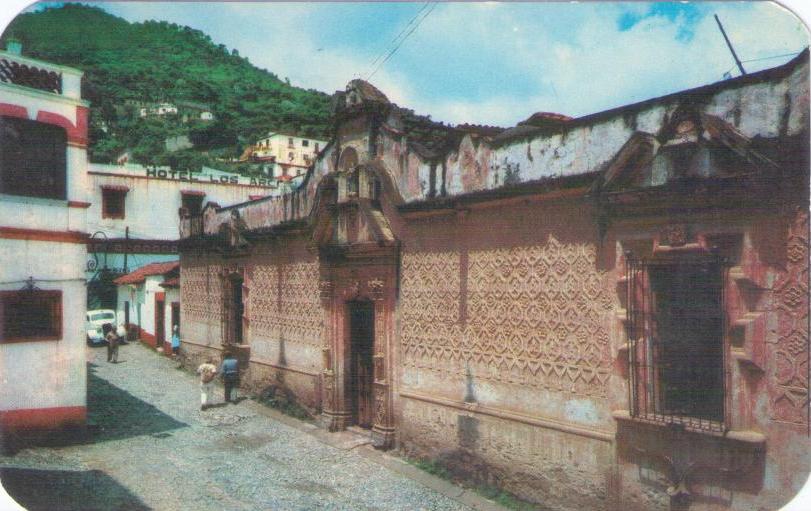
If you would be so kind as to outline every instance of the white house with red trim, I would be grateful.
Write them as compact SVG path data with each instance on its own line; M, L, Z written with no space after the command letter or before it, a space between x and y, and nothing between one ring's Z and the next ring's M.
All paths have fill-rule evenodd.
M85 272L88 200L87 165L87 125L89 104L80 98L81 71L23 57L17 52L0 52L0 179L0 431L6 433L83 426L86 420L86 373L84 321L86 309Z
M119 320L127 324L128 329L136 327L141 340L156 348L163 348L166 341L171 339L172 325L180 325L180 304L177 290L172 291L172 284L178 282L180 269L179 260L148 264L114 280L117 290L118 301L117 314ZM170 285L167 290L164 284Z

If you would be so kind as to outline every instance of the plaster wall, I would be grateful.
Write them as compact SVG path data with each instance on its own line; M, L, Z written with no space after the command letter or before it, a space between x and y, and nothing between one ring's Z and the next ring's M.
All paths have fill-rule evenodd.
M129 324L138 326L141 322L140 316L143 300L143 294L141 286L131 285L119 285L117 288L117 319L119 323L123 323L126 317L125 312L127 305L129 301Z
M40 284L40 290L62 290L62 338L58 340L0 344L0 411L73 407L84 407L86 402L85 340L84 329L84 282L65 282L57 284ZM2 290L9 289L7 285Z

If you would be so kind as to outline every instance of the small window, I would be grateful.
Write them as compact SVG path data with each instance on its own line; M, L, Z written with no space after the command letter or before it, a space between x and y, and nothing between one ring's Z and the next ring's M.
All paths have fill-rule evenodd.
M59 340L62 336L62 291L25 291L8 291L0 292L0 343L34 341Z
M288 147L293 148L294 146L294 140L291 136L289 139L288 137Z
M632 416L672 424L680 424L704 430L723 430L725 410L723 278L723 268L719 260L645 261L628 258L629 283L629 331Z
M35 121L2 116L0 120L0 172L0 193L23 196L62 199L66 199L67 159L67 135L63 128Z
M350 173L347 177L347 194L351 196L357 196L359 189L359 173L357 170Z
M309 145L309 140L302 140L302 146L304 147L308 147Z
M125 206L126 190L107 188L102 188L102 218L117 219L125 219Z
M295 157L294 153L293 152L289 152L288 155L288 159L291 161L293 161Z
M317 142L315 142L314 147L314 152L317 153L319 152L319 143Z
M189 215L193 216L197 216L201 215L204 196L205 195L197 194L184 193L182 196L182 208L186 209Z

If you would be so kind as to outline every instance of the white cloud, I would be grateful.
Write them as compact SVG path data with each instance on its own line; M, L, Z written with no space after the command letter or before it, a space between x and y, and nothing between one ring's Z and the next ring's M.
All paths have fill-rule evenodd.
M494 91L489 99L443 101L438 98L419 97L410 105L421 110L424 105L437 118L455 122L468 122L512 124L528 116L534 110L550 110L577 116L721 80L724 72L733 67L734 63L711 15L706 15L693 27L688 27L686 18L681 16L672 21L660 16L645 17L626 32L618 32L616 16L606 14L606 9L592 9L592 4L579 4L585 11L566 39L553 39L538 31L556 20L546 20L538 26L532 20L514 19L503 9L485 24L475 22L451 25L456 16L447 11L440 23L442 31L423 35L439 46L448 45L452 47L464 36L465 40L483 41L495 48L502 48L503 60L491 63L494 73L512 66L523 66L526 74L539 84L552 83L556 94L541 93L520 98L504 97L502 91ZM800 50L808 44L808 36L804 27L777 5L764 2L753 5L719 3L712 6L723 20L741 58L748 59ZM749 72L780 64L790 58L745 64ZM521 43L517 44L505 35L513 25L521 27ZM678 36L685 27L694 29L694 36L687 41Z
M710 13L718 12L740 56L746 60L799 50L809 43L805 28L777 4L762 2L720 2L701 5L706 14L693 26L683 15L673 20L660 16L646 16L628 30L619 32L617 24L621 13L647 14L649 5L597 3L529 5L494 3L441 3L371 81L393 101L441 121L511 125L540 109L577 116L720 80L724 72L735 65ZM324 34L348 21L334 16L335 8L325 4L234 3L193 5L186 3L124 3L101 4L113 12L131 19L159 18L197 27L213 36L215 42L236 48L252 62L299 86L331 92L369 70L369 63L385 46L386 40L369 43L336 43ZM780 64L789 57L743 64L751 71ZM679 37L688 28L693 38Z

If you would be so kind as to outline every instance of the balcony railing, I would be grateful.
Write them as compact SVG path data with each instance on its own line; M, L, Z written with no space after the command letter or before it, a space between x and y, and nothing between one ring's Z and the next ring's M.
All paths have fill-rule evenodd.
M81 78L83 73L78 70L27 58L16 54L0 51L0 82L38 90L77 99L81 99Z
M62 93L62 74L54 71L33 67L13 61L7 58L0 58L0 81L60 94Z

